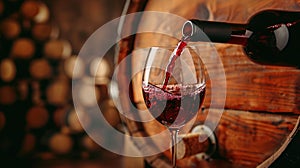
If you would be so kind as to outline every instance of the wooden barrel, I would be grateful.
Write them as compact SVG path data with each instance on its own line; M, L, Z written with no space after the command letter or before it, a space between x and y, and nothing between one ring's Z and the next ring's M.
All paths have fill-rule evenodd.
M46 125L49 119L49 113L45 107L41 106L35 106L31 108L30 108L26 114L26 119L27 127L30 129L36 129L41 128Z
M44 3L40 1L29 0L22 3L21 8L20 10L23 17L26 19L32 20L39 23L48 21L49 17L49 11L48 7Z
M16 66L13 60L8 58L6 59L4 59L0 61L0 78L2 81L9 82L11 81L15 78L16 74Z
M220 44L215 44L215 48L222 61L224 70L226 77L226 100L223 114L214 132L217 140L217 149L214 155L209 160L201 160L194 155L178 160L178 166L183 167L270 167L284 167L287 165L294 167L300 162L299 158L300 154L296 150L296 145L300 142L299 134L300 94L299 90L300 76L300 70L291 68L281 67L265 66L252 63L245 55L241 46ZM261 1L255 0L244 2L240 2L236 0L227 1L223 3L215 1L210 1L204 5L204 1L190 1L187 7L186 1L141 1L130 1L129 8L125 12L130 13L144 10L166 12L172 13L183 17L187 19L195 18L224 21L243 22L255 12L266 8L287 9L297 6L297 1L277 1L273 0ZM135 49L153 46L162 45L161 43L166 41L170 44L176 43L177 39L166 37L160 34L141 33L124 38L120 41L118 57L119 62L124 61L126 63L120 64L119 79L125 83L130 83L131 80L138 80L138 77L131 79L132 66L139 62L139 57L128 58L127 55L131 54ZM121 117L127 125L129 132L132 136L149 136L154 135L162 131L165 128L155 121L147 122L137 122L125 117ZM208 81L207 91L203 107L198 113L196 125L203 124L209 114L217 117L220 109L210 109L210 102L212 98L211 93L211 86ZM134 23L144 22L143 25L152 26L157 29L167 24L161 24L163 20L153 20L153 18L145 18L136 17L125 20L133 25L126 24L123 28L123 33L134 32ZM164 167L169 165L170 161L170 154L168 150L159 154L144 158L151 167ZM130 95L134 96L133 100L137 107L142 106L143 98L136 92L140 92L139 84L132 83L132 89ZM120 88L120 97L125 99L128 95L126 87L122 86ZM134 111L130 105L126 104L132 102L122 102L126 111ZM137 148L141 150L145 149L147 145L151 148L149 144L137 144ZM214 63L204 65L213 71ZM214 117L210 117L205 123L213 122ZM223 100L214 97L216 103ZM249 4L246 11L245 4ZM224 84L220 78L220 85ZM199 9L207 9L200 12Z
M46 94L47 102L50 104L58 106L67 104L69 100L70 92L70 85L68 80L64 78L59 78L55 80L54 80L50 83L46 89Z
M33 40L32 40L28 38L20 38L16 40L15 40L12 46L11 52L11 56L15 58L25 59L29 59L33 57L36 51L36 47Z
M1 22L1 32L5 38L10 39L17 38L21 31L21 28L17 20L15 19L9 18L7 19L3 19Z
M46 22L42 23L37 23L34 25L33 26L31 31L32 33L33 38L37 40L38 41L46 41L50 39L57 39L59 34L59 30L57 26L50 22Z
M63 133L71 134L75 134L84 132L84 127L83 129L81 122L80 124L79 118L81 118L83 122L84 121L86 125L89 125L91 119L84 111L77 109L75 112L75 109L70 107L66 107L62 108L59 108L54 111L53 118L54 122L57 127L60 127Z
M53 76L52 75L53 71L51 66L48 60L44 58L38 58L40 59L36 59L32 61L31 61L29 69L30 74L32 78L40 80L44 79L48 79Z
M55 133L51 134L50 134L45 141L49 147L50 150L56 154L61 155L67 154L71 152L74 144L73 140L70 135L58 132Z

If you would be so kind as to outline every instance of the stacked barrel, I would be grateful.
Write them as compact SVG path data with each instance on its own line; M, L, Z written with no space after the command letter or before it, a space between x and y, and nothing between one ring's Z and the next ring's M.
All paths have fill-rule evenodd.
M0 154L2 158L19 157L24 158L56 158L57 156L74 157L91 157L100 154L101 148L87 135L82 127L78 117L90 120L84 111L75 111L72 101L71 86L72 88L72 79L81 78L80 73L75 76L73 74L75 63L78 63L77 70L82 72L87 70L73 51L70 43L66 40L61 38L59 33L59 29L51 19L50 11L47 4L43 1L33 0L0 0ZM119 124L119 119L114 106L108 98L107 88L107 84L109 80L111 64L104 58L100 66L105 70L98 71L99 67L93 68L90 70L99 80L96 86L92 86L98 96L97 102L104 110L104 115L109 119L111 124L115 126ZM82 91L84 102L89 103L89 97Z

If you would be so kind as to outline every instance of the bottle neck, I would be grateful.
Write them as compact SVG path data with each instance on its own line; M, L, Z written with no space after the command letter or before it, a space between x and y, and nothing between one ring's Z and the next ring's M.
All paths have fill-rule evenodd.
M185 37L189 37L189 40L194 42L201 41L209 41L219 43L226 43L243 45L245 46L249 37L249 32L246 28L246 24L236 24L221 22L199 21L201 20L189 20L183 25L182 30L182 35Z

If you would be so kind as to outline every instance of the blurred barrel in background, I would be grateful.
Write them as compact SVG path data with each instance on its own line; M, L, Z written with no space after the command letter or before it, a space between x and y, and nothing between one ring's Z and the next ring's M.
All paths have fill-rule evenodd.
M86 88L96 90L97 96L97 102L91 102L89 97L83 89L81 99L88 105L96 103L102 106L109 122L116 128L121 122L113 104L109 103L108 88L113 66L113 49L109 51L102 61L95 60L91 68L85 66L77 56L86 39L97 29L110 20L119 16L123 7L123 1L112 2L103 0L80 1L38 0L0 0L0 157L0 161L19 159L27 162L43 160L64 159L68 160L97 158L105 156L108 152L95 143L85 132L78 118L82 118L87 124L91 120L85 111L78 111L73 107L72 92L72 81L82 77L85 71L91 71L90 76L84 78L87 83L96 78L98 82ZM76 77L73 73L76 62L78 66L77 70Z

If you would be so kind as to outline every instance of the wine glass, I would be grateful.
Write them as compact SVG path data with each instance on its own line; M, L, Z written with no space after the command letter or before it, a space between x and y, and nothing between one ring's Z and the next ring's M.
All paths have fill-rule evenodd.
M176 151L177 138L179 130L188 122L194 118L203 102L206 86L204 68L201 59L191 47L183 47L179 48L180 44L176 47L150 47L143 72L142 83L142 89L144 101L149 111L156 120L163 125L170 131L172 142L171 152L172 154L172 163L173 167L176 167L177 149Z

